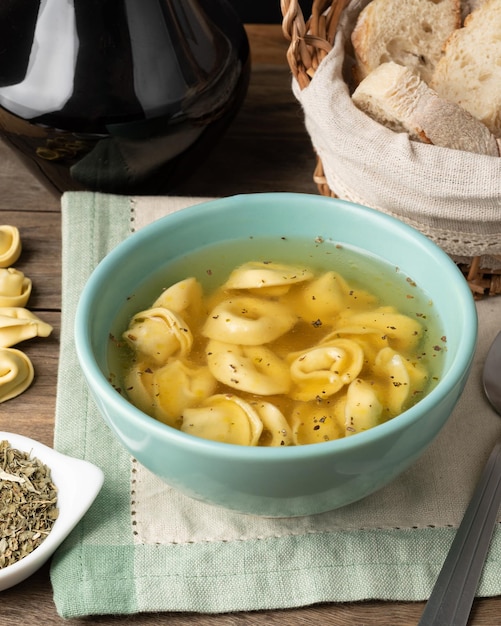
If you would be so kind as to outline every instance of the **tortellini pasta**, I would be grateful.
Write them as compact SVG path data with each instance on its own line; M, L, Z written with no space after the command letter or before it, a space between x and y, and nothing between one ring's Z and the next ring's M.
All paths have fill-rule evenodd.
M379 424L382 416L383 408L376 391L371 383L359 378L351 382L347 389L344 408L345 420L345 428L347 434L355 434L374 427Z
M210 372L208 366L201 366L178 359L172 359L154 371L143 361L129 371L125 379L126 390L136 406L145 412L152 415L161 421L174 427L179 427L182 421L181 417L184 409L199 404L215 392L217 382Z
M293 353L289 356L291 377L294 384L294 388L291 395L296 400L308 401L317 398L326 398L333 395L356 378L362 369L364 356L363 350L359 344L348 339L337 339L330 342L320 344L308 350L297 353Z
M182 424L180 428L184 432L204 438L239 445L248 445L287 446L293 443L290 426L285 418L278 408L269 402L248 402L232 394L216 394L205 400L200 406L193 408L188 408L184 411Z
M309 268L265 262L248 262L234 270L214 293L206 295L197 279L190 277L168 288L153 302L152 307L133 316L123 336L132 353L131 362L124 376L125 388L129 398L136 406L153 417L188 434L225 443L250 446L289 446L326 442L363 432L396 416L420 398L429 384L430 375L418 351L423 335L422 322L388 305L382 305L374 295L349 283L335 271L315 272Z
M201 285L195 278L191 277L175 284L165 290L153 303L152 308L161 307L178 314L190 324L195 324L202 315L203 293Z
M324 403L310 402L301 402L296 404L291 411L291 424L293 441L295 445L302 445L314 443L319 443L338 439L344 437L344 415L343 411L344 403L342 399L337 401Z
M391 417L401 413L410 394L421 388L426 379L426 371L418 362L407 359L397 352L388 347L381 350L376 357L374 370L379 380L379 395L383 400Z
M275 296L286 294L289 290L290 286L310 279L314 276L311 271L305 268L274 263L258 262L249 262L237 268L231 273L227 281L223 286L223 290L258 290L262 294Z
M389 346L388 337L381 333L378 329L370 328L360 328L352 327L350 328L339 328L326 336L320 344L328 343L340 338L348 339L360 345L363 350L364 356L364 363L366 367L373 368L376 358L380 351Z
M32 282L30 278L25 277L24 273L11 267L7 268L0 268L0 307L22 307L26 306L30 296L32 288Z
M265 300L255 297L238 297L228 299L215 306L208 317L202 332L206 337L223 342L241 345L263 345L275 340L293 327L297 320L297 316L287 307L272 300Z
M257 401L250 404L256 411L262 423L263 427L259 441L259 445L270 446L287 446L293 443L292 431L288 422L282 412L274 404L264 401Z
M183 357L189 353L193 342L192 333L184 320L174 311L161 307L156 307L140 312L134 316L127 331L123 334L123 338L137 352L159 364L163 363L172 356Z
M34 378L34 369L29 357L20 351L10 347L20 342L37 337L49 337L53 328L25 308L31 295L32 281L21 271L10 266L18 260L22 249L19 231L16 227L3 224L0 228L0 403L16 397L26 390L31 384Z
M372 305L375 301L375 297L359 289L353 289L339 273L332 271L328 271L306 284L302 290L295 291L290 300L290 305L300 311L303 315L308 314L312 320L335 315L347 309L358 309Z
M421 338L422 332L422 328L419 321L408 316L400 313L390 306L383 306L367 311L358 311L356 312L348 311L341 314L337 323L337 329L342 332L353 332L354 329L374 330L378 331L382 337L387 338L390 346L397 350L406 351L410 351L416 348Z
M13 265L18 259L21 253L22 248L20 234L17 227L9 225L0 225L0 268L6 268Z
M12 348L0 348L0 403L9 400L23 393L32 383L34 376L34 369L29 357L19 350Z
M155 407L155 389L153 385L153 371L145 361L137 361L129 370L126 374L124 379L125 389L127 394L135 406L142 411L148 414L153 415Z
M230 394L219 394L209 397L199 408L187 408L183 415L182 431L202 438L240 445L257 445L263 429L262 421L248 402Z
M27 309L20 307L0 307L0 347L10 347L25 340L37 337L48 337L52 331L52 326L43 321Z
M213 394L218 384L207 366L200 366L178 359L169 361L153 373L152 384L154 385L155 403L154 413L157 418L172 425L177 425L185 409L199 404Z
M212 340L207 345L207 360L208 366L215 379L233 388L250 393L267 396L275 394L287 393L290 387L291 381L289 370L285 362L275 355L273 351L265 346L246 346L224 343Z

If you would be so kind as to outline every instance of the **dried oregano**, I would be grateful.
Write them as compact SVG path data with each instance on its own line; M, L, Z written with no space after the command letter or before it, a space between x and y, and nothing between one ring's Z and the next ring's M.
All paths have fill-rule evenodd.
M27 453L12 448L8 441L0 441L0 569L13 564L29 554L42 543L49 533L58 515L57 502L57 490L52 481L50 469L38 459L32 457Z

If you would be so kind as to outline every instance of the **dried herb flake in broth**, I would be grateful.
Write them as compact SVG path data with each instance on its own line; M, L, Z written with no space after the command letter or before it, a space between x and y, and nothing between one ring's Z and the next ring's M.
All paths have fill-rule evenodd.
M52 481L50 469L38 459L31 457L29 453L20 451L11 447L8 441L0 441L0 569L15 563L29 554L42 543L49 533L58 515L57 502L57 490Z

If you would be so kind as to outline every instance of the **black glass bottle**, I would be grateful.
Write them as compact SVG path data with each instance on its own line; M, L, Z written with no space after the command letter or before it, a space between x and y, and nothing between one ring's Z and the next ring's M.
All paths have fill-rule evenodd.
M163 194L194 171L207 156L237 112L246 94L250 70L249 48L245 31L228 0L1 0L0 12L0 137L18 152L25 164L57 193L69 190L88 190L124 194Z

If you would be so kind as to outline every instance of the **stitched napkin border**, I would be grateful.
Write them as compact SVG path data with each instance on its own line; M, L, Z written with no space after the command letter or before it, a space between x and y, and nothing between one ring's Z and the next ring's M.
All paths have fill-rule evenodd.
M56 608L62 617L68 618L102 614L129 614L139 612L174 611L210 613L288 608L323 602L353 601L366 599L421 600L428 596L455 533L454 527L338 529L322 532L283 535L234 541L205 541L174 543L137 543L131 510L133 506L134 463L105 425L89 395L78 365L73 343L73 319L79 295L89 275L101 258L133 231L131 199L126 197L74 192L63 195L62 204L63 230L63 311L61 333L61 350L56 417L55 447L62 452L86 459L100 466L106 475L103 489L88 513L52 559L51 574ZM501 595L501 531L497 527L479 590L479 596ZM492 317L501 304L493 299L480 306ZM487 346L492 334L492 328L480 338L482 346ZM491 443L485 442L483 453L488 454Z

